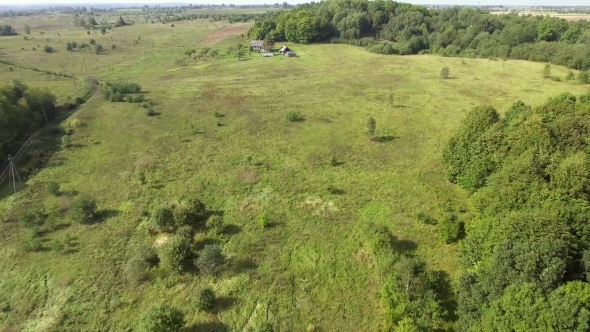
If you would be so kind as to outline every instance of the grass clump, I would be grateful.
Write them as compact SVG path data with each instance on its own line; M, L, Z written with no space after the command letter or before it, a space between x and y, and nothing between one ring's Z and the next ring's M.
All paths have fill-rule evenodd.
M52 195L56 196L59 194L60 186L57 182L48 182L46 186L46 192Z
M289 111L286 115L286 117L287 121L292 122L299 122L304 120L304 115L301 113L297 111Z
M259 225L263 228L267 228L268 227L270 222L269 221L268 215L265 213L261 213L258 218Z

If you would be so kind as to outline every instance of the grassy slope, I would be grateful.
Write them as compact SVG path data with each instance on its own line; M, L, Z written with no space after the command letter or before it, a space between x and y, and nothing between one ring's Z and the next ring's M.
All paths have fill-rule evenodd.
M174 29L161 25L139 25L116 30L104 36L91 36L108 48L110 37L123 48L108 55L74 54L73 60L58 43L59 52L51 55L20 50L23 38L0 39L3 52L15 45L7 57L15 62L76 73L83 55L89 72L104 80L130 79L141 84L162 115L148 118L138 105L107 103L97 94L74 116L88 123L74 133L75 148L56 153L50 166L28 181L23 197L36 193L49 210L65 199L46 196L42 184L53 179L61 183L63 190L92 194L106 212L102 222L89 226L72 225L45 235L46 243L70 233L77 248L67 255L52 252L22 253L17 244L27 231L13 224L0 225L0 299L11 303L13 310L0 313L0 325L43 331L49 329L65 316L74 329L117 330L133 322L144 309L163 299L184 308L193 327L212 327L219 320L233 331L255 331L263 321L272 321L284 331L299 331L314 323L327 331L376 330L383 320L378 300L381 281L365 244L362 229L368 221L387 225L396 237L396 249L423 257L433 269L447 272L452 278L458 271L454 245L440 245L433 226L416 224L415 216L420 210L439 218L446 210L465 211L464 194L447 183L440 165L440 150L471 106L489 103L503 111L517 99L534 104L563 91L582 93L586 88L572 83L540 79L543 64L514 61L465 60L430 56L393 57L370 54L362 49L344 45L292 45L301 58L214 59L178 67L173 62L214 28L210 23L177 22ZM137 287L127 284L121 272L129 248L137 242L154 243L141 222L141 212L152 202L176 200L185 195L200 195L211 209L223 212L232 233L220 240L200 233L198 243L222 240L229 265L217 280L187 274L175 278L160 271L154 281ZM218 315L195 314L186 303L195 290L208 283L222 296ZM376 117L378 134L396 137L382 144L370 141L363 133L368 115ZM268 213L275 227L262 231L255 218L262 210ZM83 30L63 31L62 40L86 41ZM284 117L289 110L301 111L307 120L289 124ZM149 186L140 185L135 176L140 169L148 169ZM452 79L441 82L438 71L444 66L450 67ZM9 206L15 197L1 195L0 206ZM336 168L328 164L331 155L343 163ZM566 69L554 68L554 75L566 76ZM388 94L394 93L393 107L388 106ZM329 185L340 190L336 195L328 191ZM225 114L224 118L213 118L214 111ZM139 36L143 39L134 47L131 41Z

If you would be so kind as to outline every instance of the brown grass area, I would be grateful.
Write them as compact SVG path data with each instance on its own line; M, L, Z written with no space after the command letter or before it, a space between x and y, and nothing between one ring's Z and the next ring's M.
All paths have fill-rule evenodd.
M217 30L203 39L198 45L201 46L207 46L215 44L221 41L230 36L235 35L239 35L247 32L251 25L251 23L247 23L243 24L236 24L223 27Z

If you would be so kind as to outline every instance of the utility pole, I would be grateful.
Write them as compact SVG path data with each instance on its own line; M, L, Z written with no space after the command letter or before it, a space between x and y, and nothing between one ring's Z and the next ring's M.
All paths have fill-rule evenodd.
M41 105L42 110L44 115L44 117L46 121L47 125L49 125L48 119L47 118L46 113L43 106Z
M9 154L8 158L9 164L8 172L9 171L8 175L9 181L9 188L10 188L12 182L12 186L15 194L16 194L16 181L17 177L20 184L21 180L21 179L15 166L12 158Z

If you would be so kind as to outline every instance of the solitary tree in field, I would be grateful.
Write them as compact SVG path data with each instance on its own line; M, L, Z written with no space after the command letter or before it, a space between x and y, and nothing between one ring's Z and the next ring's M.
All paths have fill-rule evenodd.
M229 57L233 51L233 47L229 46L231 47L228 47L225 51L226 56Z
M369 136L373 137L375 133L376 125L376 121L371 115L367 121L366 128L367 126L367 132Z
M551 66L548 62L548 64L546 64L543 70L542 75L543 73L543 78L549 78L549 77L551 74Z
M26 25L25 24L24 30L26 34L30 34L31 33L31 29L30 26Z
M126 25L126 23L122 17L123 16L120 16L116 23L117 28L118 27L121 27Z
M269 37L271 36L267 35L264 40L263 44L263 48L264 48L266 52L271 52L273 51L274 41Z
M242 44L238 44L236 54L238 61L243 57L245 56L245 53L244 48Z

